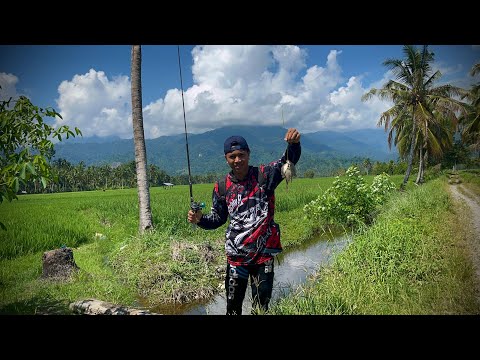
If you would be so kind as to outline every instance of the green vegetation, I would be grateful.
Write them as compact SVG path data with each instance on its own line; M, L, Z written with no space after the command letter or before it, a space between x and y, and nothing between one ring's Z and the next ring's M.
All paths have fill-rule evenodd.
M323 138L321 133L313 134L302 152L302 160L297 169L305 178L295 180L288 190L281 185L276 194L276 221L281 224L283 249L306 243L322 230L324 225L361 226L352 231L354 239L330 266L322 268L307 284L272 307L271 314L479 314L474 270L467 254L468 218L464 208L455 209L446 190L447 180L440 177L445 168L461 168L479 166L479 83L466 90L449 85L433 86L442 74L433 70L434 55L426 45L421 50L406 44L403 59L387 59L384 63L396 77L379 88L368 91L361 99L366 100L374 96L393 101L393 107L381 114L377 125L386 128L388 145L395 144L401 158L397 161L371 163L369 151L352 151L360 157L347 158L352 141L343 137ZM190 205L187 171L183 166L185 154L177 135L150 141L148 177L154 231L137 236L139 199L136 189L132 144L126 149L120 141L109 145L110 160L118 162L87 167L84 162L92 152L98 165L99 146L84 143L79 164L74 166L61 157L49 164L56 149L60 152L70 146L54 147L50 139L80 135L80 129L72 132L67 125L55 129L44 122L43 117L61 117L53 108L40 109L24 97L20 97L12 108L9 101L0 102L0 200L0 209L0 263L0 313L66 313L69 302L90 297L125 305L178 303L207 298L219 291L225 261L223 243L225 226L213 231L199 231L187 224L186 215ZM208 209L211 205L212 182L226 171L217 140L238 132L229 127L209 133L214 137L192 136L191 153L203 159L194 163L194 178L195 188L196 200L204 201ZM253 127L238 127L256 151L252 153L252 164L270 162L273 153L281 154L285 146L282 127L264 127L265 132ZM41 280L43 252L62 246L71 247L80 270L65 283ZM454 172L449 182L464 183L469 193L480 194L479 171ZM428 183L420 188L408 181L411 171L419 171L414 184ZM178 185L170 189L155 187L163 182L172 182ZM172 177L160 169L178 165ZM53 194L16 196L22 190L30 193L49 192ZM390 181L403 190L390 197L393 187ZM454 142L454 132L458 130L462 140ZM472 76L480 71L479 64L474 64ZM319 175L347 178L314 178ZM336 142L344 152L332 149Z
M431 181L421 187L413 188L406 192L397 193L387 202L382 213L372 226L355 235L345 250L338 254L332 264L321 269L303 286L289 296L278 301L270 310L270 314L479 314L480 308L475 292L476 287L474 270L468 256L466 242L469 217L463 213L456 213L446 188L446 182L444 178Z
M364 129L366 130L339 133L331 132L302 133L302 160L296 166L299 173L303 175L306 170L313 170L316 176L334 176L339 168L347 168L354 162L362 163L364 157L370 157L374 161L386 161L397 158L397 152L388 150L383 129ZM280 157L287 145L283 139L286 129L280 126L264 126L230 125L200 134L189 134L188 138L192 175L222 174L229 169L224 160L223 153L223 140L234 134L242 134L247 140L252 151L250 161L252 165L267 163ZM55 160L65 159L76 167L81 163L86 167L116 166L120 164L126 164L134 160L134 148L132 139L120 139L110 142L95 143L103 140L86 138L79 141L75 140L59 143L55 148ZM153 165L167 172L175 184L188 184L188 173L185 149L185 135L164 136L154 139L145 139L148 165ZM187 182L181 182L176 179L187 180ZM196 183L212 181L194 181Z
M395 184L389 180L389 176L386 173L375 176L371 184L368 186L366 181L356 166L351 166L347 171L344 178L337 177L330 188L313 201L307 204L304 209L307 217L326 225L345 227L349 226L352 227L367 225L374 220L376 211L396 188Z
M136 304L138 295L153 306L165 302L180 302L207 297L219 291L219 268L224 266L224 226L213 231L194 230L186 220L189 204L189 186L182 185L169 188L150 188L153 219L155 226L153 233L140 237L136 236L138 225L138 201L136 189L76 192L55 194L21 195L16 202L3 204L0 208L0 217L4 218L8 230L0 233L0 312L38 311L44 305L31 299L37 299L44 304L53 299L64 306L70 302L89 297L96 297L103 300L128 305ZM317 178L313 179L295 179L288 189L282 183L276 193L276 221L282 225L282 245L286 249L310 239L320 229L305 217L303 211L304 204L313 200L322 190L330 187L334 178ZM43 252L63 245L73 248L75 261L81 270L71 281L60 284L40 280ZM206 210L210 209L213 184L194 185L195 200L206 202ZM16 307L11 304L24 304Z
M460 126L463 143L473 150L478 152L480 149L480 82L477 81L463 97L467 100L467 114L460 119ZM480 63L475 63L472 67L470 74L474 76L480 72ZM477 157L477 163L480 159Z
M0 209L0 216L6 219L9 230L0 232L0 313L67 313L68 303L91 297L128 306L156 306L209 298L218 292L223 281L224 255L224 226L211 232L195 229L185 220L189 205L189 186L177 186L167 189L151 188L151 199L155 230L140 237L135 235L138 225L137 190L132 189L21 196L15 203L5 203ZM474 273L465 251L466 215L455 213L445 187L445 180L436 179L419 188L410 183L406 191L394 194L381 209L371 228L362 228L347 247L330 266L324 268L304 286L271 307L271 314L460 314L479 313L479 307L474 301ZM282 226L282 245L287 249L306 242L321 230L321 224L305 217L304 205L314 200L334 184L336 178L315 178L311 179L295 179L288 189L282 183L277 190L276 203L277 207L276 220ZM75 260L80 269L68 282L54 282L41 279L43 252L64 245L73 247ZM194 185L195 200L206 202L206 208L210 209L213 184ZM474 172L460 172L463 180L478 189L478 175ZM403 176L389 177L399 189ZM365 176L366 184L372 184L375 176ZM44 239L37 242L30 239Z
M459 118L459 114L466 114L466 104L455 99L460 95L465 97L467 92L463 89L452 85L434 85L443 76L439 70L433 71L434 53L428 50L428 45L424 45L421 50L411 45L404 45L403 50L405 57L401 59L386 59L383 64L390 69L395 76L395 80L390 80L380 89L371 88L361 99L366 101L374 96L393 102L394 106L381 114L377 126L383 126L388 133L388 142L391 146L393 140L402 158L407 159L408 165L402 185L404 188L409 178L414 160L418 158L418 174L415 183L420 184L424 182L424 172L427 167L427 158L442 159L443 153L453 145L453 137Z
M453 172L452 171L453 175L458 175L460 178L462 183L470 192L474 194L478 197L480 198L480 169L472 169L474 170L461 171L457 172Z
M62 133L68 138L82 133L77 127L73 133L66 124L56 129L44 121L44 117L62 117L54 109L50 108L43 109L33 105L27 97L21 95L12 105L12 97L7 101L0 101L0 204L5 199L10 202L17 197L20 186L30 182L39 181L45 189L49 180L53 179L48 161L54 154L54 145L51 138L62 141ZM4 224L0 221L0 227L5 230Z

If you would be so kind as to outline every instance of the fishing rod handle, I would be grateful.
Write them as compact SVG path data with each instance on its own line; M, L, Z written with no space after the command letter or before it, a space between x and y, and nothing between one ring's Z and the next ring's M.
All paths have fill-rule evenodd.
M192 201L191 204L191 210L195 212L195 213L204 208L205 208L205 203L203 202L198 202ZM192 229L196 229L197 227L198 226L194 223L192 223Z

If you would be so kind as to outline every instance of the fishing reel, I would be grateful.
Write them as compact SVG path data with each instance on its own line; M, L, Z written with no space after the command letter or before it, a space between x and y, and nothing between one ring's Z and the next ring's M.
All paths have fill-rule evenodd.
M204 202L196 202L192 200L191 203L191 210L195 212L195 213L200 210L206 207ZM192 229L194 229L198 226L196 224L192 223Z
M191 204L191 210L195 212L196 212L205 208L205 203L203 202L199 203L199 202L192 201Z

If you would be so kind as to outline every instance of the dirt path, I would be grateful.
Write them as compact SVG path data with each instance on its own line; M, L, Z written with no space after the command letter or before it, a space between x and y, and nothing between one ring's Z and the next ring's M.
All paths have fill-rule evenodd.
M473 264L477 275L477 281L480 289L480 197L475 194L462 184L452 184L450 187L450 191L455 199L466 204L471 213L470 219L472 236L469 242ZM480 296L480 294L476 296Z

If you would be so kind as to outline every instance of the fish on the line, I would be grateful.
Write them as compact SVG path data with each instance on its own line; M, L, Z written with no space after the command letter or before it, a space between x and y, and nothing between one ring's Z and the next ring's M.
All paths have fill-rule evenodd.
M288 189L288 183L292 181L293 177L296 176L296 172L295 165L289 160L287 160L285 164L282 166L281 171L282 177L285 179L286 183L287 191Z

